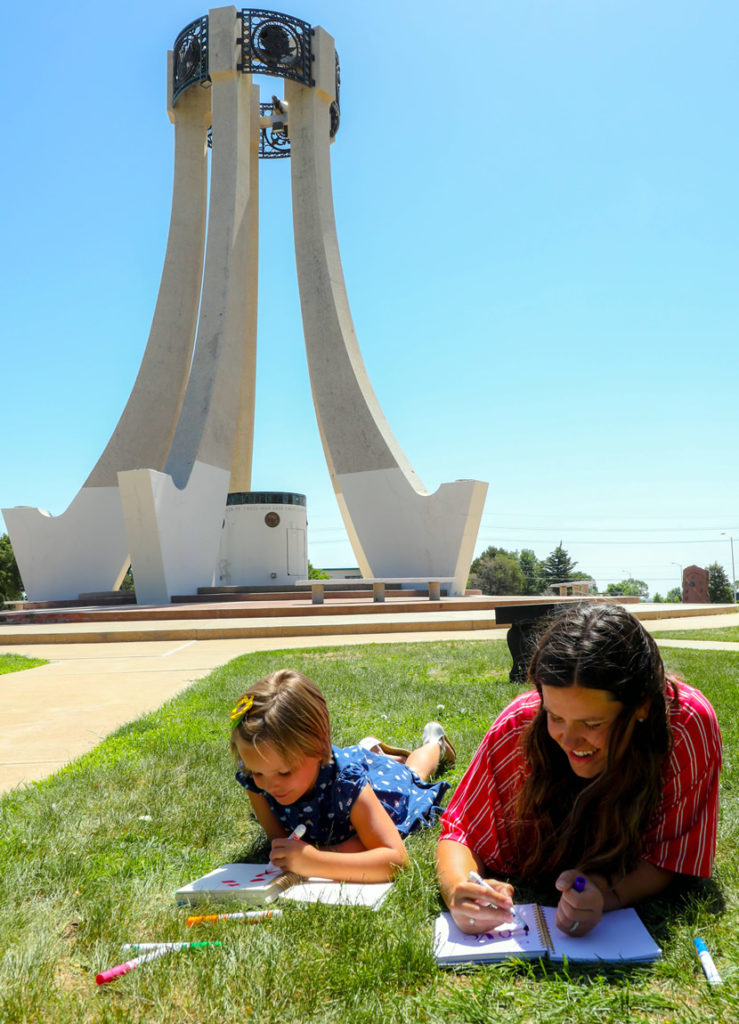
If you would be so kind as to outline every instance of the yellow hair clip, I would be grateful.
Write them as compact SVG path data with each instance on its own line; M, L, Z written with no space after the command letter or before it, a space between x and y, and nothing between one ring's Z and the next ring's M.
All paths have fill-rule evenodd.
M234 729L248 713L252 707L255 699L250 695L242 698L233 709L230 713L230 721Z

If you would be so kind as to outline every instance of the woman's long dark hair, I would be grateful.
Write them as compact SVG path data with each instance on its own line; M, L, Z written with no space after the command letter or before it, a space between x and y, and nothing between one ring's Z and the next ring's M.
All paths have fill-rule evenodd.
M662 791L661 769L672 744L667 701L677 701L677 690L667 679L657 645L640 623L622 605L573 603L552 623L540 639L529 666L528 677L541 695L543 685L561 688L575 686L606 691L624 706L610 729L605 770L591 781L574 775L567 756L548 734L546 714L542 707L523 736L524 754L530 770L518 798L520 876L531 879L569 867L603 874L614 883L635 867L641 848L641 838L657 808ZM648 699L652 700L645 721L636 721L636 711Z

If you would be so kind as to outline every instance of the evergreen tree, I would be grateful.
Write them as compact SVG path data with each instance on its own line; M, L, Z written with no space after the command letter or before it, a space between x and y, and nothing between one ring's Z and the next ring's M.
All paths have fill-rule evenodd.
M710 603L732 603L733 599L733 595L730 583L727 575L722 566L718 563L713 563L706 568L709 574L708 587L708 594Z
M547 585L566 582L572 578L577 562L572 561L561 542L541 564L543 576Z

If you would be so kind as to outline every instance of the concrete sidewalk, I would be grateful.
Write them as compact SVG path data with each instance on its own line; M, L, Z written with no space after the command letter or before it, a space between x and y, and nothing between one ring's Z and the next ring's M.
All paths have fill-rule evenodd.
M0 677L0 714L3 725L0 744L0 792L46 777L95 746L104 737L122 725L156 708L220 665L248 652L373 643L434 642L446 640L504 640L507 628L411 632L393 632L393 616L387 616L388 631L357 635L335 634L316 635L131 641L98 643L56 643L7 645L0 634L0 652L48 659L49 665ZM651 631L699 629L739 625L739 613L646 621L644 626ZM663 645L739 651L739 644L677 640L659 642ZM282 657L275 668L286 663Z
M344 635L289 637L255 637L234 639L108 643L76 643L5 645L0 640L0 652L47 659L49 664L25 671L0 676L0 718L4 725L0 734L0 792L46 777L92 748L107 735L128 722L157 708L217 667L247 652L373 643L432 642L454 639L505 639L506 628L492 630ZM282 657L274 669L285 666Z

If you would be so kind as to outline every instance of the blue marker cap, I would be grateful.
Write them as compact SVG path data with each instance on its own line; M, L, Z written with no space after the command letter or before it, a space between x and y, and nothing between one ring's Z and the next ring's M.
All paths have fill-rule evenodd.
M704 952L708 952L707 947L703 939L697 936L694 940L694 944L698 953Z
M581 876L577 876L574 881L573 888L576 892L580 893L584 891L586 887L586 879Z

